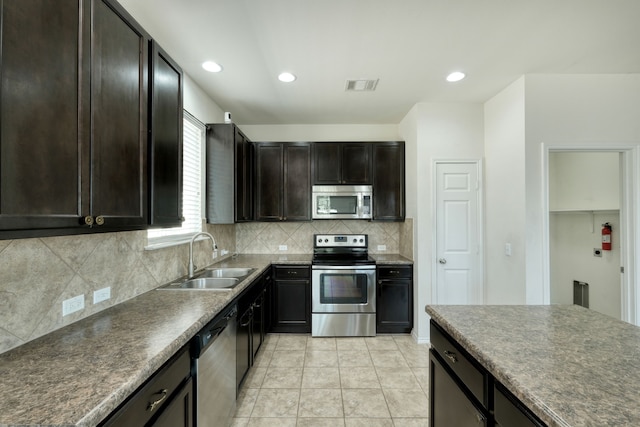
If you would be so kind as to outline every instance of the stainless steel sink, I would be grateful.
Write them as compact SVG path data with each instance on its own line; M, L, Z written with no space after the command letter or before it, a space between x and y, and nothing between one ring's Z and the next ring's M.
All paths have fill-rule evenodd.
M236 278L221 278L201 277L199 278L189 279L185 281L170 284L162 287L161 289L191 289L214 290L231 290L242 281Z
M176 282L163 286L158 289L171 290L178 290L182 289L187 290L191 289L208 290L214 290L227 291L232 289L240 283L256 269L254 268L246 268L242 267L236 268L217 268L211 267L197 273L195 278L185 280L181 282Z
M213 267L205 269L205 271L197 275L197 277L225 278L238 278L247 276L252 273L256 269L252 268L245 268L241 267L235 268L216 268Z

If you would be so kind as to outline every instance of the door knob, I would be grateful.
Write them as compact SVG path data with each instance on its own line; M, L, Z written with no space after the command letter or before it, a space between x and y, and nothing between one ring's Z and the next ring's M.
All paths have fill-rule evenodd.
M445 264L447 263L446 259L442 258L440 258L438 262L441 264Z

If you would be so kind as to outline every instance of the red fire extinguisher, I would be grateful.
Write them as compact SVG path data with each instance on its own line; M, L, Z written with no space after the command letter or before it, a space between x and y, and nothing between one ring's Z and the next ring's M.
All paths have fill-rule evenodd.
M602 250L611 250L611 241L612 227L608 222L604 224L603 223L601 232L602 236Z

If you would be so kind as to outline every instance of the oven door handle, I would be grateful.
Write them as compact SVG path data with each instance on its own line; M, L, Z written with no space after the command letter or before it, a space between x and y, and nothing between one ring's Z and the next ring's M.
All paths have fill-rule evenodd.
M312 265L312 270L375 270L377 266L373 265L342 265L338 266L324 265Z

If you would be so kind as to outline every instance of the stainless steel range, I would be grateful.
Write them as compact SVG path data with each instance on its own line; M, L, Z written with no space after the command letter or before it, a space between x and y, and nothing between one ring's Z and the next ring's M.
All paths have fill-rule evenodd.
M376 278L375 261L368 256L368 236L364 234L319 234L314 236L314 251L312 265L312 336L318 337L327 336L376 336L376 295L375 288Z

